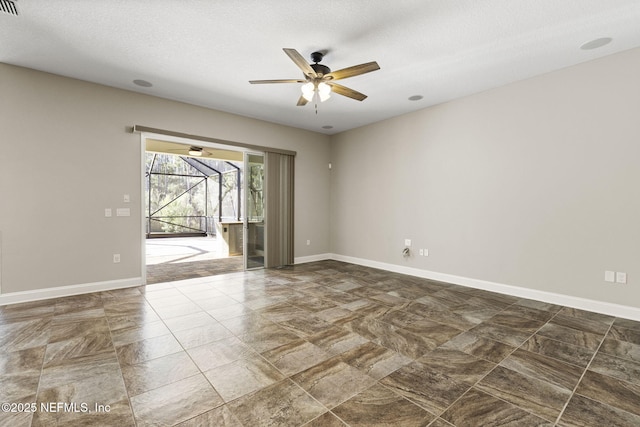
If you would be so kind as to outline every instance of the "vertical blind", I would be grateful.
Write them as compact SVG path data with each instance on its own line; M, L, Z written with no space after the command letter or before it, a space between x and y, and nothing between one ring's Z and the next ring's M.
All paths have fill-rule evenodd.
M266 151L265 156L265 183L266 251L265 267L276 267L294 264L294 156Z

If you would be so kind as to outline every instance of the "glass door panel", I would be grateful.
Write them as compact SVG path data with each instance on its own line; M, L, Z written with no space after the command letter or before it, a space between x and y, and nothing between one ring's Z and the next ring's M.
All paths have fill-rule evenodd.
M264 198L264 154L245 153L244 160L245 180L244 178L245 190L245 204L244 227L245 231L244 248L244 257L245 269L250 269L263 268L265 264L265 233Z

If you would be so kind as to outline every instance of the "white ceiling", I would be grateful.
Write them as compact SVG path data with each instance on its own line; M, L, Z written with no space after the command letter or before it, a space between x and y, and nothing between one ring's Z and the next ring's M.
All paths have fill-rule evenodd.
M0 62L17 65L207 107L328 134L339 132L593 59L640 46L640 1L636 0L284 0L15 0L20 15L14 16L0 12ZM302 74L281 48L295 48L306 58L315 50L329 51L322 63L334 70L376 60L382 69L339 82L369 96L363 103L334 94L331 99L319 105L317 115L311 102L304 107L295 106L300 94L300 84L249 85L248 80L302 78ZM579 49L586 41L609 36L613 42L596 50ZM136 78L154 83L150 89L132 84ZM411 95L423 95L421 101L408 101Z

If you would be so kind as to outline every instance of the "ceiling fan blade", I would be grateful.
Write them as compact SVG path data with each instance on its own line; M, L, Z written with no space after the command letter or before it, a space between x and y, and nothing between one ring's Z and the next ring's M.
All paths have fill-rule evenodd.
M378 70L380 69L379 65L375 61L367 63L361 64L335 71L325 75L333 80L337 80L355 76Z
M248 82L251 84L264 84L283 83L304 83L308 82L306 80L296 79L278 79L274 80L253 80Z
M318 77L316 72L304 58L297 50L289 48L283 48L284 51L303 72L307 76L314 78Z
M325 82L332 87L332 92L341 95L360 101L362 101L367 98L367 96L359 92L349 88L336 83L330 82Z
M306 105L308 101L303 97L305 96L301 96L298 101L297 104L297 106L302 106Z

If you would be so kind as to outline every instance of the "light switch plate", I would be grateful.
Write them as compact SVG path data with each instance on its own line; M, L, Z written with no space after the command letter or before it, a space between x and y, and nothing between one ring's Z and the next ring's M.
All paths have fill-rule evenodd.
M120 217L130 216L130 209L128 208L117 208L116 214L119 218Z
M615 272L613 271L605 271L605 273L604 280L607 282L611 282L611 283L615 282Z

